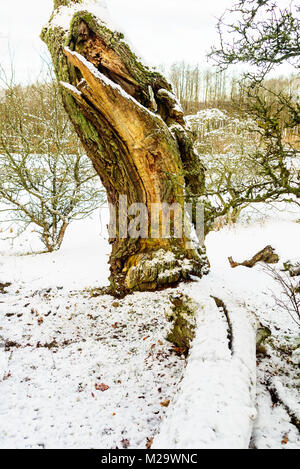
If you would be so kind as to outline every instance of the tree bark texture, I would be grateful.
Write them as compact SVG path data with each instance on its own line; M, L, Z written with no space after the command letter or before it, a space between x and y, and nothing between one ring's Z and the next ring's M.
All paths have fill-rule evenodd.
M106 23L87 10L86 0L55 0L53 14L47 26L43 29L41 37L49 48L58 80L62 82L62 92L65 108L107 192L108 201L116 208L117 220L120 214L119 195L126 195L128 204L143 203L148 209L150 224L152 204L177 203L183 206L185 199L191 200L204 193L204 170L194 149L192 139L186 127L182 110L168 82L158 73L143 65L131 50L121 34L110 29ZM118 229L116 239L111 239L112 251L110 259L111 273L110 280L112 289L116 291L151 290L170 285L188 277L192 274L201 276L207 268L205 256L199 244L195 244L193 249L186 249L186 242L190 239L192 227L186 227L181 238L121 237ZM57 18L69 8L70 24L68 30L61 26ZM82 3L82 10L77 9Z

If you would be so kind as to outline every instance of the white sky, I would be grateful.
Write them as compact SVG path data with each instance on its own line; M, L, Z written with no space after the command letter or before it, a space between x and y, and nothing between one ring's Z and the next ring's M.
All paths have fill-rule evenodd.
M216 20L223 12L226 7L232 5L234 0L107 0L113 18L127 34L136 48L148 62L157 65L164 63L168 64L177 61L185 60L186 62L207 64L205 56L217 38L215 28ZM39 36L42 27L48 20L52 11L52 0L0 0L0 59L2 67L7 68L10 62L8 50L9 45L14 57L14 65L18 80L27 80L36 76L40 69L41 63L40 55L45 55L45 48Z
M188 63L198 63L207 66L206 54L212 45L217 42L218 36L215 28L217 20L222 14L226 8L234 4L236 0L106 0L110 9L112 18L129 37L135 48L146 61L153 65L168 64L177 61L184 60ZM35 79L41 69L41 56L46 57L46 48L39 37L42 26L47 23L53 8L53 0L0 0L0 65L5 69L9 70L11 62L9 48L14 58L14 65L17 80L26 82ZM290 66L282 65L277 72L285 74L294 71ZM291 0L277 0L281 5L285 5Z

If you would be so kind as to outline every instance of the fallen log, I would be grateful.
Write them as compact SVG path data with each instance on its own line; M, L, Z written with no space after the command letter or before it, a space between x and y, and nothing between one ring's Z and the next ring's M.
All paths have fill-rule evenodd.
M257 321L254 315L237 305L225 305L222 301L203 293L198 282L193 286L189 286L188 295L199 304L197 319L196 335L189 354L187 368L179 389L175 398L170 404L165 418L162 423L159 433L154 439L152 449L168 448L173 450L182 448L189 449L244 449L249 448L253 425L256 415L255 405L256 387L256 337Z

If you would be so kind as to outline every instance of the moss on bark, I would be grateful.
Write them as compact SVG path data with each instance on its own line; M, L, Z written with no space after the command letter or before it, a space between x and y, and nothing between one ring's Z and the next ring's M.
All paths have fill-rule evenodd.
M58 80L68 83L73 87L62 88L64 106L107 192L108 201L116 207L116 216L119 216L119 194L127 195L128 204L145 203L151 216L151 203L183 204L186 194L203 193L203 171L185 127L183 115L174 104L177 99L172 95L170 84L158 73L143 65L125 42L122 34L111 30L99 19L86 10L74 13L68 32L55 24L55 10L49 23L43 30L41 36L49 48ZM192 274L201 276L204 263L200 247L193 250L186 249L187 236L184 231L181 239L143 239L121 238L118 231L116 239L111 239L112 249L110 260L112 289L116 291L128 291L140 289L154 289L174 283ZM162 259L170 254L174 255L176 268L170 269L167 262ZM153 268L152 264L160 257L160 268ZM55 7L78 2L55 2ZM185 259L190 261L189 270L185 264Z
M54 0L54 9L56 9L61 6L69 6L73 4L78 4L82 3L82 0Z
M198 309L198 305L189 297L187 295L179 294L180 295L171 296L170 298L172 305L170 309L165 312L168 321L172 322L172 327L167 337L167 339L187 355L195 335L196 319Z

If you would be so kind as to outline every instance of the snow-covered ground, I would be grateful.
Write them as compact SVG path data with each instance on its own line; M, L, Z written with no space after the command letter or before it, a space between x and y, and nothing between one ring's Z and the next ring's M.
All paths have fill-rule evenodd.
M295 424L300 417L299 394L299 355L296 350L300 343L298 327L287 314L276 307L271 291L279 294L278 286L259 264L251 270L244 267L230 268L227 256L243 261L270 243L280 255L279 269L285 260L299 258L300 214L274 210L266 217L211 233L206 241L211 267L211 273L202 280L157 293L135 293L120 301L108 296L91 296L91 290L107 284L109 247L105 234L106 214L102 213L101 221L97 212L92 219L72 223L60 252L49 254L21 255L41 248L30 229L12 247L8 241L0 241L0 282L12 282L0 296L0 447L27 448L124 448L146 448L159 431L162 423L183 390L186 360L177 355L165 338L169 327L163 311L169 306L169 294L175 291L188 293L196 290L205 310L206 299L212 295L222 299L228 310L238 309L239 314L255 314L261 323L271 329L272 335L265 345L265 353L257 356L257 414L250 446L258 448L300 448L300 436ZM183 431L190 435L190 447L197 447L204 437L183 426ZM195 368L190 381L200 389L205 377L201 375L201 368ZM178 427L185 418L180 412L177 416ZM212 330L210 340L218 340L216 331ZM210 335L210 328L206 327L206 334ZM222 419L215 423L222 427Z

